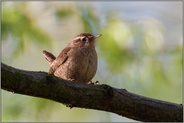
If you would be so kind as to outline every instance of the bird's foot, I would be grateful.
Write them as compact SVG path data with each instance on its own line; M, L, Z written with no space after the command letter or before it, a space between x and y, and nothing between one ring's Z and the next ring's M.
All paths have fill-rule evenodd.
M88 81L88 84L92 84L95 85L100 84L99 81L94 82L90 81L89 83Z
M74 82L76 80L74 79L68 78L67 80L71 82Z

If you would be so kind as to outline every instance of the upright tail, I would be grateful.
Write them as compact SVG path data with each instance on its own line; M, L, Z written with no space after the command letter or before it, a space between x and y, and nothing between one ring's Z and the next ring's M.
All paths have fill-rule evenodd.
M50 64L57 58L51 53L46 51L46 50L42 50L44 51L42 52L45 58L49 63Z

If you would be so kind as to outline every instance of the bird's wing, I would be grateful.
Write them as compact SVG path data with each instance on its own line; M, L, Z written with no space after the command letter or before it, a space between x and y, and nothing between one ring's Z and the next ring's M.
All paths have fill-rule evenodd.
M65 47L60 53L51 65L49 71L50 74L53 74L59 66L66 62L66 61L68 58L68 53L71 49L71 47Z

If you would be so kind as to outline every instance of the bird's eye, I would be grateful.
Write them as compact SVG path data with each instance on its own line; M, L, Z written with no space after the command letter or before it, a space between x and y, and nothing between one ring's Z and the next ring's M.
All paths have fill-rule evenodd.
M86 42L86 38L85 37L81 39L83 40L81 41Z

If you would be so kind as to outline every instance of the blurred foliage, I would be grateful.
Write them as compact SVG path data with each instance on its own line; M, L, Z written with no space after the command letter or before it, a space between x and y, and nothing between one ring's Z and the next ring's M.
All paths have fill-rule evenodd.
M25 48L28 42L33 42L40 46L45 45L50 45L51 43L51 39L47 33L48 32L46 32L40 28L39 27L36 23L36 18L35 20L34 16L30 16L30 12L28 11L26 11L27 3L16 3L10 7L8 7L6 6L6 2L3 2L2 5L2 21L1 19L2 25L2 41L6 41L10 35L12 37L14 45L14 50L12 56L16 56L25 51Z
M59 20L67 19L71 19L67 17L72 16L77 16L77 19L78 17L83 27L83 30L86 32L92 33L92 34L98 31L96 30L99 30L99 26L100 26L98 22L99 22L99 20L93 10L96 9L92 6L80 6L82 7L70 6L72 7L65 6L61 8L61 7L56 6L56 10L55 13L54 13Z
M103 36L100 39L104 41L98 42L99 46L100 44L101 54L106 60L109 64L108 65L111 70L113 70L113 72L118 71L118 73L122 66L123 67L127 66L127 62L130 61L132 61L135 57L134 52L135 51L130 48L127 47L129 39L130 38L132 37L130 30L126 24L120 20L118 18L117 20L113 19L109 19L107 23L107 26L104 27L102 31ZM122 65L121 66L121 67L118 66Z
M74 30L78 30L95 34L101 33L102 35L96 43L97 45L97 50L99 57L99 64L96 77L102 82L118 88L125 88L129 91L158 99L180 103L182 102L182 35L180 39L176 38L175 45L169 45L165 37L168 30L166 30L163 23L152 17L136 21L129 21L124 18L121 18L117 12L113 10L104 11L103 14L98 12L92 4L70 3L66 4L50 2L44 2L48 4L44 4L45 8L41 10L41 14L47 10L50 11L53 16L48 16L48 18L54 18L58 21L57 26L61 23L66 24L65 22L70 22L69 25ZM11 57L16 54L18 55L24 52L28 52L27 48L33 46L29 46L30 42L39 46L36 51L40 51L40 46L51 46L53 38L46 30L41 28L38 23L38 18L41 16L36 16L28 9L29 5L29 2L14 2L10 5L6 2L2 2L2 47L4 47L4 43L11 37L11 44L9 48L14 48L11 53ZM71 117L67 118L72 114L65 112L73 112L72 116L74 121L88 121L90 117L82 117L86 115L86 112L73 109L69 110L59 104L43 99L34 98L25 96L16 96L16 99L14 95L4 92L2 93L3 107L2 117L3 121L30 121L31 118L34 121L72 121ZM98 113L91 113L95 118L97 115L97 120L92 117L91 116L91 121L99 121L101 114L98 118ZM105 115L105 122L110 122L111 121L110 115ZM16 101L10 105L12 98ZM61 26L56 32L63 29ZM79 119L78 111L81 114ZM80 26L81 28L76 28L76 26ZM60 42L56 45L60 46ZM26 99L23 102L22 99Z
M87 32L94 34L95 32L99 32L96 30L99 30L99 22L98 24L99 20L97 17L97 15L95 15L93 10L95 9L90 6L88 7L82 7L80 10L81 15L79 15L79 16L84 28L84 31Z

